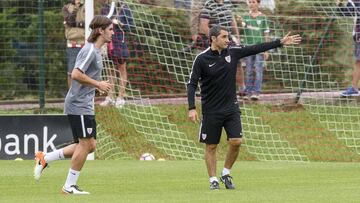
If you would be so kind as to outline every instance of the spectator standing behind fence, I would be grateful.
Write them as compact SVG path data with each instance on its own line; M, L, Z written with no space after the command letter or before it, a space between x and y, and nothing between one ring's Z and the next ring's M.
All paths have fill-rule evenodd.
M270 41L269 40L269 29L266 16L261 12L259 10L261 0L248 0L249 13L243 16L242 20L239 19L244 30L244 45L252 45ZM249 56L245 59L246 66L245 73L245 98L249 97L253 100L258 100L262 89L263 78L264 60L267 60L269 56L267 52Z
M134 26L133 20L132 13L129 7L122 0L118 2L113 15L111 18L113 22L114 26L114 35L111 43L108 44L108 54L110 59L112 60L119 71L120 75L118 82L119 83L118 94L115 102L113 93L109 94L102 103L100 103L101 106L114 105L118 107L122 107L125 103L124 96L125 98L125 90L127 83L127 71L126 67L129 56L129 51L127 45L128 41L125 35L131 31L131 26ZM102 6L101 13L103 15L107 15L110 10L110 6L106 0L102 0L103 8ZM110 80L112 84L116 83L115 79L116 74L113 75Z
M212 27L216 25L220 25L226 27L230 34L229 36L233 44L239 44L240 40L238 28L232 12L233 5L230 0L209 0L205 2L205 3L201 12L200 16L199 33L199 37L204 45L204 49L209 47L209 40L208 35L209 31ZM241 96L244 89L244 76L240 61L238 65L237 77L237 81L239 88L239 92Z
M339 8L338 10L338 14L342 16L351 16L356 18L353 32L354 48L354 55L355 63L354 68L352 74L352 85L346 90L340 94L340 95L344 97L355 96L359 96L358 81L359 83L360 77L360 0L345 1L343 0L337 0L336 3Z
M62 12L64 20L63 23L65 27L65 35L67 42L66 41L67 69L67 79L68 89L71 85L71 74L74 67L76 58L79 52L84 45L85 41L85 8L83 2L80 0L72 0L63 7Z
M209 47L209 39L208 35L210 28L216 25L220 25L226 27L231 36L231 38L235 43L239 43L239 34L238 30L237 25L233 17L232 8L233 6L230 0L209 0L205 2L205 3L200 14L199 32L199 36L204 40L204 49Z

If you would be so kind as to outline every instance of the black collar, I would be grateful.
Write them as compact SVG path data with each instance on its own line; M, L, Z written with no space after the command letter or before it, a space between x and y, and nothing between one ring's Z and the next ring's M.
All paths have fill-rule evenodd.
M220 54L219 53L219 51L217 50L212 50L210 46L210 51L212 55L219 55L223 55L227 53L227 49L223 49Z

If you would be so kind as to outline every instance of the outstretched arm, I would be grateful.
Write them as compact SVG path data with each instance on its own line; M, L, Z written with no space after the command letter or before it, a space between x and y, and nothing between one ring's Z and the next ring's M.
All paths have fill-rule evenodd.
M283 46L284 45L295 45L300 43L301 41L301 36L299 35L290 35L290 31L287 35L280 40L276 40L271 42L267 42L255 45L249 46L245 46L231 47L230 49L235 53L235 57L239 59L245 57L257 54L272 49Z

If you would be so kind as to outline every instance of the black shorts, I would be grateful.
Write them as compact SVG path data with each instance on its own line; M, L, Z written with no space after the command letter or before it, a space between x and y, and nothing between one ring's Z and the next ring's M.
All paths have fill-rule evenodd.
M232 138L242 138L242 126L240 117L240 113L238 110L237 112L223 113L204 114L200 125L199 140L200 142L208 144L218 144L220 141L223 126L227 134L227 139Z
M74 141L75 143L79 143L79 138L87 138L94 137L92 138L96 139L96 125L95 116L93 115L68 115L68 117L71 127L73 134Z

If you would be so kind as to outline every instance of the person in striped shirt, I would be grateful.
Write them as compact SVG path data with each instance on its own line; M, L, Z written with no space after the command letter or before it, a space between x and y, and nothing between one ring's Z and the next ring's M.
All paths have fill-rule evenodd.
M238 29L237 24L234 18L232 10L233 6L232 2L229 0L207 0L204 5L202 11L200 15L199 34L199 38L202 38L203 49L209 47L209 38L208 34L210 29L215 25L219 25L223 26L228 30L230 39L233 44L240 44L239 30ZM240 62L238 64L237 78L237 82L240 96L244 96L244 90L245 86L244 81L244 76L243 69Z

